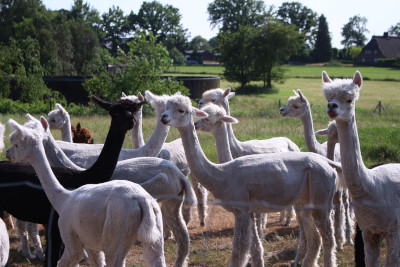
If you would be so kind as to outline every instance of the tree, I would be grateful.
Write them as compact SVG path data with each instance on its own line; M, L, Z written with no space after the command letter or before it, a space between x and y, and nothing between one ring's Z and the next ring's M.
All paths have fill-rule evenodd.
M196 50L194 51L201 50L206 50L211 52L212 50L211 46L210 45L206 39L200 36L195 36L192 40L189 45L189 49Z
M309 8L305 6L298 2L284 2L277 11L277 18L281 21L288 25L292 25L293 24L297 26L299 33L303 34L305 42L308 48L313 48L315 41L315 36L317 29L318 22L317 19L317 13L313 11Z
M113 6L108 12L102 15L102 21L101 28L104 33L104 36L102 40L104 46L110 45L110 50L113 56L117 55L118 47L121 42L121 38L125 36L126 32L126 19L124 15L122 10L118 7Z
M281 81L283 78L282 70L279 69L279 66L298 50L301 44L301 34L299 34L295 25L286 25L279 21L275 20L270 20L269 22L257 28L257 34L254 42L255 52L257 56L256 59L256 69L259 74L260 79L264 82L264 88L272 88L272 80Z
M219 32L222 33L228 31L233 33L239 30L240 26L256 26L261 25L266 22L267 17L267 13L265 11L265 6L263 1L257 0L215 0L209 4L207 9L209 16L208 20L210 21L212 27L220 26Z
M254 40L257 28L248 26L241 26L236 33L224 32L218 35L217 41L218 45L217 49L223 52L220 57L220 62L224 64L224 76L228 81L235 82L239 82L243 89L250 81L254 81L256 79L257 75L255 67L256 53L255 51Z
M390 27L388 31L388 33L392 36L396 36L400 37L400 22L399 22L395 25Z
M319 18L318 28L316 40L315 47L313 51L313 55L314 61L319 62L326 62L331 60L332 56L332 49L331 40L326 19L324 15L321 15Z
M344 38L341 42L345 47L356 46L364 46L367 39L365 35L365 33L366 33L370 32L366 28L367 20L368 19L359 15L355 15L349 19L349 22L343 26L341 34Z
M127 19L128 21L128 26L132 32L138 29L145 30L151 32L156 38L157 42L161 42L169 51L174 47L178 48L182 53L187 39L187 29L184 29L181 23L182 16L179 11L179 9L169 5L164 6L160 3L156 1L151 2L143 2L141 8L136 16L132 11Z

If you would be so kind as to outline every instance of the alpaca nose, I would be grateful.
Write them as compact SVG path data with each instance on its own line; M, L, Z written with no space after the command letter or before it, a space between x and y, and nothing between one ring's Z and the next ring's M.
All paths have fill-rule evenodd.
M329 103L327 105L328 111L331 111L339 107L338 106L336 103L327 102Z
M161 122L165 124L169 122L168 115L167 114L163 114L161 118Z

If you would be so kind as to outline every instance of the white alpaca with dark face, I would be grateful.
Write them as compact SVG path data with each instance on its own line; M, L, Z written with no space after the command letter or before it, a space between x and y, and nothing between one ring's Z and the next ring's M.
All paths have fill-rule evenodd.
M331 80L326 72L322 72L322 78L323 84L322 89L327 101L327 113L330 118L335 120L337 125L339 140L341 157L344 179L352 197L354 210L357 221L363 233L366 266L380 266L380 248L382 239L386 239L387 250L385 266L400 266L400 210L395 207L400 207L400 164L388 164L382 165L373 169L368 169L363 162L357 128L356 119L355 104L359 97L362 84L362 78L361 73L357 71L352 79L339 79Z
M324 254L324 266L336 266L335 244L332 221L330 216L333 196L336 190L337 174L333 167L340 169L340 165L326 158L314 153L291 152L250 155L238 158L223 164L214 164L207 159L201 147L195 131L192 115L201 118L207 117L207 113L192 106L190 99L181 95L174 95L168 101L161 119L164 124L177 128L180 134L191 171L195 174L199 182L214 194L216 201L233 212L235 217L235 224L233 245L230 266L245 266L250 246L256 246L258 251L257 257L253 256L252 263L256 266L264 266L262 245L254 219L253 213L279 211L288 206L293 205L298 208L297 217L304 234L300 239L296 257L294 264L302 261L304 266L316 266L322 239ZM315 209L303 209L306 207L319 207Z
M88 251L89 259L93 259L95 251L104 251L107 266L124 266L127 253L136 240L141 241L144 248L144 260L147 266L166 266L164 257L161 213L157 202L140 186L128 181L113 181L100 184L90 184L82 186L74 190L67 190L60 184L54 175L46 158L40 132L21 126L10 118L9 123L14 129L10 136L12 146L8 149L7 154L11 161L25 161L30 163L35 170L49 200L59 215L59 223L60 233L66 248L57 266L76 266L83 257L83 248Z

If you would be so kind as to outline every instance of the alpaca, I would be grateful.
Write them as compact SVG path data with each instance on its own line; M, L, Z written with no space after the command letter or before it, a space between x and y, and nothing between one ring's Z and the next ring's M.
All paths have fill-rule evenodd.
M197 131L210 132L212 133L216 141L216 145L217 157L218 163L224 163L233 160L230 150L228 134L226 128L227 126L223 124L235 123L239 123L237 119L231 116L226 115L226 111L221 107L210 102L203 106L201 109L209 115L205 118L200 119L195 122L195 127ZM288 207L285 226L289 226L291 221L292 213L292 207ZM281 212L281 220L283 216L282 216L285 212ZM262 225L266 225L266 223L262 222ZM266 219L266 216L261 217Z
M10 245L9 238L6 225L2 219L0 219L0 267L4 267L7 263L9 256Z
M268 139L262 140L250 140L242 142L237 139L234 134L233 129L231 124L228 124L227 127L231 152L233 158L237 158L242 156L254 154L268 153L281 152L293 151L298 152L300 151L299 147L293 142L289 139L285 137L276 137ZM233 97L235 93L229 88L228 87L225 91L219 88L205 91L202 95L202 98L199 102L199 108L205 104L210 102L215 104L220 105L226 110L227 115L230 115L229 99Z
M139 157L153 157L157 156L160 152L163 144L167 136L170 127L164 125L160 122L156 124L156 125L150 138L147 143L143 146L137 149L121 149L118 159L119 161L132 158ZM65 154L70 158L72 162L81 167L86 169L93 165L102 150L103 146L102 144L78 144L61 141L56 141ZM159 117L163 111L164 105L154 105L155 111ZM128 99L121 99L121 100L133 103L137 103L138 102L133 102ZM134 118L135 122L136 125L136 118Z
M55 106L56 109L49 112L48 115L48 121L50 125L51 129L56 129L61 130L62 140L68 142L72 143L73 141L71 130L71 126L70 117L69 113L58 103L56 103Z
M58 215L52 207L40 183L34 170L30 165L11 163L7 160L0 163L0 209L6 210L16 218L27 221L43 224L47 224L46 231L47 243L46 258L46 266L56 266L59 257L58 252L61 246L61 239L57 223ZM52 167L60 183L67 188L76 188L86 184L94 184L109 181L114 171L120 150L124 141L126 132L133 127L133 116L143 103L138 104L127 101L120 100L113 103L108 103L92 96L92 100L108 111L111 117L111 124L103 150L93 167L85 171L75 171L64 168ZM101 254L96 253L99 259L101 259Z
M362 85L362 77L360 72L356 71L352 79L339 79L331 80L325 70L322 74L322 79L323 83L322 88L324 95L327 100L327 113L330 118L336 121L338 131L343 175L348 189L352 197L354 211L356 219L360 228L363 232L363 236L366 266L380 266L380 247L382 239L385 238L386 242L387 250L385 266L400 266L399 260L400 256L400 234L399 230L400 220L400 211L394 207L400 206L400 191L399 187L400 169L400 164L387 164L379 166L373 169L369 169L364 165L361 153L356 121L355 110L355 103L358 99Z
M73 142L76 143L80 143L93 144L94 142L93 137L92 139L92 134L88 128L82 127L81 126L79 121L76 127L72 126L71 125L71 130L73 134Z
M132 148L135 149L142 147L145 143L143 138L142 125L142 120L143 116L142 113L142 109L141 109L136 113L135 118L136 122L134 126L130 131L131 135ZM123 91L121 99L125 99L130 100L137 103L142 102L145 100L143 96L140 92L136 96L130 95L126 95Z
M329 158L338 162L340 162L340 149L333 135L331 137L327 142L320 144L316 138L314 131L313 123L310 105L307 99L298 88L298 91L293 91L296 95L289 98L287 104L280 109L280 114L284 117L297 118L302 121L305 141L309 152L313 152ZM352 245L353 225L351 217L351 213L348 205L349 202L348 193L346 189L339 188L334 198L335 212L335 236L338 249L342 249L347 237L347 241ZM331 146L332 155L328 157L329 143ZM345 208L344 204L347 204L346 208Z
M332 222L330 217L333 195L336 190L337 174L332 166L340 169L340 165L326 158L314 153L299 152L264 154L251 155L238 158L223 164L214 164L207 159L199 143L194 126L192 115L202 118L207 117L206 113L192 106L190 99L179 94L176 94L167 101L166 110L163 114L161 119L164 124L177 128L180 134L191 171L195 174L199 182L212 193L219 204L227 207L235 214L234 238L230 266L244 266L247 261L247 255L252 241L258 249L258 256L251 259L254 266L263 266L263 248L255 224L254 212L270 212L280 210L291 205L295 205L298 221L303 228L305 237L300 238L301 242L294 263L303 260L305 266L316 266L322 237L324 252L324 266L332 266L336 265L335 243ZM303 247L307 243L307 248Z
M11 161L27 161L33 166L49 200L59 215L59 230L65 246L63 254L57 266L76 266L83 257L83 248L87 250L90 259L94 259L94 252L104 252L106 266L125 266L125 259L131 247L138 239L143 246L145 266L166 266L163 247L162 224L161 211L156 201L139 185L128 181L111 181L99 184L87 184L73 190L68 190L59 183L46 158L44 149L40 134L29 128L20 125L10 118L9 123L14 129L10 136L12 146L7 150Z
M160 152L157 157L168 160L174 163L185 176L189 176L190 170L186 158L181 139L180 138L168 143L164 143ZM200 226L205 226L205 220L207 213L207 204L208 192L202 185L198 183L196 178L192 173L191 180L192 186L196 195L197 200L197 210L200 222ZM163 105L162 109L164 109L165 101L170 97L165 95L159 96L152 94L148 89L145 93L146 98L149 103L157 109L161 109L161 107L155 107ZM143 139L143 135L141 129L138 131L131 131L132 145L134 149L134 140ZM191 211L184 208L183 213L186 223L188 220L191 216ZM132 101L136 101L140 100L140 95L137 97L133 96L129 96L123 95L122 99L129 99ZM138 124L142 125L141 119L143 118L137 118ZM169 232L168 229L164 229L164 234L168 235Z
M186 207L190 207L195 204L196 200L194 193L189 181L178 169L174 164L169 161L156 158L144 157L142 158L135 158L127 160L119 161L111 178L113 180L128 180L139 184L150 194L160 202L162 209L163 220L173 232L177 245L177 258L175 262L175 266L187 266L190 242L188 229L183 218L181 210L182 204ZM29 115L30 121L24 125L35 130L37 132L41 132L41 136L47 158L51 166L62 166L64 163L66 167L76 170L83 170L81 168L72 163L59 147L50 132L47 122L43 116L40 121Z

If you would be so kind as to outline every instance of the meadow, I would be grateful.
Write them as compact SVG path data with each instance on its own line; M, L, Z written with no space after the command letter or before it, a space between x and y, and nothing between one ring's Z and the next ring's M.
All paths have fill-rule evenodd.
M254 95L237 95L231 99L231 115L238 119L239 123L233 126L237 138L242 141L250 139L263 139L279 136L286 136L296 143L303 151L307 151L304 140L302 124L299 120L290 118L282 118L279 114L280 106L285 105L289 97L293 95L292 89L300 89L310 102L311 106L315 130L324 128L328 125L329 119L326 114L326 101L321 90L321 70L326 70L331 77L352 77L356 69L361 71L364 81L359 100L356 104L356 116L363 158L366 166L378 163L400 162L400 70L363 67L326 67L320 66L300 67L289 67L289 77L284 84L275 84L274 93ZM196 215L189 225L191 244L189 266L227 266L229 262L233 230L233 217L219 207L212 204L212 196L210 196L210 207L206 228L200 228ZM290 266L290 262L294 257L296 245L297 225L295 220L289 228L277 222L277 214L272 214L267 227L264 231L265 236L263 240L266 266ZM110 117L97 115L88 117L71 117L71 122L74 126L78 121L92 131L95 143L103 143L107 134L110 121ZM222 72L222 67L189 66L191 67L177 67L175 71L176 75L188 74L220 76ZM15 230L10 232L12 244L8 266L41 266L40 262L35 260L30 262L20 256L16 249L16 237ZM206 155L211 161L216 162L216 156L214 140L210 134L198 133L201 145ZM338 251L338 266L354 266L353 248L347 244L343 251ZM145 140L149 138L154 128L156 121L155 115L149 111L143 120L143 129ZM135 246L130 253L126 266L143 266L140 246ZM165 250L168 265L172 267L175 255L175 243L171 239L166 241ZM24 114L0 114L0 121L5 124L10 117L20 122L26 121ZM239 85L221 79L221 88L231 87L235 90ZM171 127L167 141L175 140L179 135L176 129ZM124 144L125 148L131 148L130 139L127 133ZM62 135L57 131L51 131L56 139L60 139ZM5 144L9 146L8 136L9 130L7 125ZM380 113L376 108L380 100L383 108ZM319 142L324 142L326 138L318 136ZM5 150L0 157L5 160ZM33 114L37 117L41 115L48 116L45 114Z

